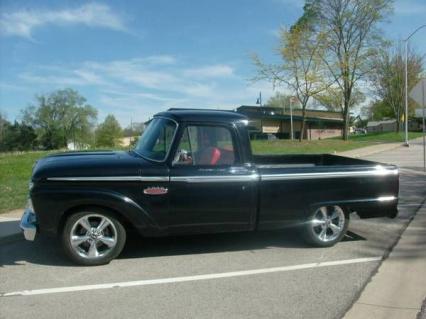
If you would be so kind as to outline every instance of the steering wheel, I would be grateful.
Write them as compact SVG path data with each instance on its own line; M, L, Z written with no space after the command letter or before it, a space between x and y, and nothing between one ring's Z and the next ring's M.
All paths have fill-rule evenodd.
M173 163L178 164L193 164L193 159L191 155L188 151L184 149L181 149L176 152L176 154Z

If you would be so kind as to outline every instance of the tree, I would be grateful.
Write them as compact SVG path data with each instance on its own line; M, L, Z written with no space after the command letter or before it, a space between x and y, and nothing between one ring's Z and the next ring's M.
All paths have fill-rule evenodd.
M4 137L5 131L8 125L10 125L11 124L7 121L6 116L1 113L0 114L0 144L3 143L3 139Z
M378 48L383 47L384 41L377 27L380 22L384 21L387 15L391 13L393 0L307 0L305 7L303 19L309 20L318 33L325 34L325 42L326 48L323 60L329 72L330 77L335 80L342 92L343 97L344 119L345 128L343 138L348 139L349 117L349 112L353 94L358 82L363 79L372 71L371 62L378 52Z
M329 111L334 111L341 112L343 117L344 117L345 112L343 100L343 91L338 87L334 86L330 87L324 92L315 96L316 100ZM356 106L364 102L366 98L363 92L357 89L352 93L350 104L349 103L349 108L352 109Z
M96 135L96 146L101 147L116 147L120 145L119 137L122 137L122 131L121 127L119 123L113 115L109 114L105 119L103 123L100 124L96 130L95 137Z
M4 123L2 137L0 141L0 151L24 151L31 150L35 149L37 145L36 140L36 135L34 129L30 126L15 121L14 124L7 122Z
M75 144L89 143L91 134L97 115L96 109L86 103L86 99L76 91L71 89L57 90L47 95L36 96L37 104L29 107L23 111L23 115L24 123L35 128L39 139L44 148L49 149L56 149L64 147L71 141Z
M392 118L393 116L391 109L387 106L385 102L381 100L375 100L370 103L370 105L362 110L363 115L367 117L367 118L371 120L378 121L388 118Z
M133 122L132 124L123 129L123 136L127 137L131 137L140 136L144 130L145 125L144 124L143 122Z
M290 109L289 108L291 97L290 95L285 94L278 92L276 92L276 94L268 99L267 103L266 101L266 106L271 107L278 108L282 108L284 112L285 111Z
M253 58L254 63L257 67L258 73L256 80L268 80L272 82L273 86L285 84L294 91L297 98L301 105L302 111L302 124L301 128L300 141L304 138L306 112L306 108L311 98L323 91L330 85L324 82L324 77L322 73L323 65L324 36L321 32L317 33L313 31L310 20L302 17L288 30L281 30L281 35L280 54L283 61L282 65L269 65L265 64L255 55Z
M375 89L378 100L373 111L377 117L381 113L397 120L397 132L399 132L404 119L405 109L405 53L401 46L399 45L382 50L375 60L374 67L375 72L371 76L371 81ZM423 56L410 49L408 53L408 79L409 91L413 88L421 78L423 70ZM414 101L410 101L409 108L409 114L414 113L415 105Z

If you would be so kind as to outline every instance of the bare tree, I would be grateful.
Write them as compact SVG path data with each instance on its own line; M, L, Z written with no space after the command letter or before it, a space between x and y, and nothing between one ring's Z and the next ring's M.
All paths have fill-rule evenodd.
M397 120L397 132L399 132L403 121L403 117L405 110L404 106L405 88L405 54L400 44L395 46L382 50L375 60L374 67L375 72L371 76L371 81L375 89L376 95L381 103L375 104L376 108L382 107L381 113L387 113ZM423 70L423 57L410 48L408 56L408 62L409 88L413 88L421 77ZM412 101L410 104L410 110L413 111L415 105Z
M302 107L302 123L301 127L300 142L304 137L306 112L306 108L311 98L323 91L330 85L324 84L323 67L323 61L322 57L324 48L324 41L322 33L314 33L308 24L303 21L299 21L289 30L281 29L281 40L279 53L283 61L281 65L272 65L263 63L256 54L253 58L254 64L256 65L258 73L254 80L266 80L271 81L274 87L279 86L284 84L294 91Z
M316 100L329 111L334 111L341 112L344 117L344 102L343 104L344 99L342 90L337 86L332 86L322 93L315 96ZM352 109L356 106L364 102L366 98L364 93L358 89L355 89L352 94L350 104L350 109Z
M326 54L322 57L330 75L342 90L345 128L343 138L348 139L349 111L353 93L357 83L361 80L365 79L372 70L370 61L377 55L378 49L383 46L384 41L377 27L380 22L384 21L387 15L391 13L393 0L307 0L304 17L312 22L316 27L316 31L326 35L325 43L327 47Z

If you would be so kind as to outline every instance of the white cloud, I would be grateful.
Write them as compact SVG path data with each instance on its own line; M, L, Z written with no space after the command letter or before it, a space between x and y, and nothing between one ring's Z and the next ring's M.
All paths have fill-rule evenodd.
M218 64L220 65L215 65L189 69L185 71L185 75L189 77L205 78L222 77L227 77L232 76L234 72L233 68L227 65L226 65Z
M72 87L82 92L90 92L90 103L98 108L101 114L113 113L117 115L121 123L127 123L132 116L137 121L145 120L154 114L170 107L184 107L234 109L240 105L254 105L260 90L265 101L274 94L271 84L265 82L248 85L247 78L237 73L231 65L223 64L201 65L197 67L189 66L187 62L168 55L160 55L126 60L115 60L107 62L99 62L89 61L70 66L57 65L37 66L17 76L26 87L32 87L39 92L46 91L67 87Z
M1 35L31 38L34 29L43 27L49 25L63 26L68 25L84 25L90 27L94 27L105 28L120 31L126 30L123 20L106 5L98 3L89 3L74 9L52 10L25 10L8 13L2 13L0 16L0 33Z
M160 65L167 65L174 64L176 63L176 59L174 56L168 55L157 55L153 56L150 56L144 59L140 59L141 62L144 62L149 64Z

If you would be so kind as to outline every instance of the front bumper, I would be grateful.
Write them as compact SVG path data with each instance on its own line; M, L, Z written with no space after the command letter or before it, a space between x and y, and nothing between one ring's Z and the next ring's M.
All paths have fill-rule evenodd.
M24 213L21 219L20 226L20 227L23 232L25 239L29 241L34 241L37 231L36 216L34 212L31 209L27 208Z

